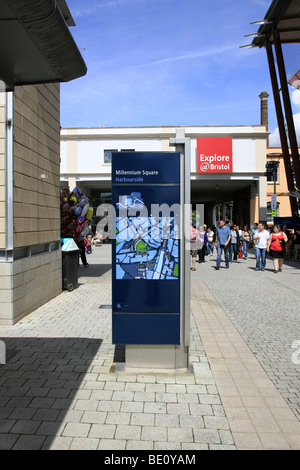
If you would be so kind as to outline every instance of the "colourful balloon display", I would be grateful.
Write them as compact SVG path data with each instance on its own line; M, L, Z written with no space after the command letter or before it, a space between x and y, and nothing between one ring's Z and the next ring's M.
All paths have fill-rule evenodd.
M85 238L91 230L89 223L91 222L93 214L93 208L89 204L89 199L76 187L70 192L67 188L61 189L60 194L61 218L61 238L74 238L76 239L84 237Z

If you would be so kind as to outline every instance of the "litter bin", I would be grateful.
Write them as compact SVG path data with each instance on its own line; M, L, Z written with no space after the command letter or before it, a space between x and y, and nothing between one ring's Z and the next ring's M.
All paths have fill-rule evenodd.
M62 286L63 290L74 291L72 290L78 287L78 257L79 249L74 240L69 238L61 239L62 244L63 242L62 248Z

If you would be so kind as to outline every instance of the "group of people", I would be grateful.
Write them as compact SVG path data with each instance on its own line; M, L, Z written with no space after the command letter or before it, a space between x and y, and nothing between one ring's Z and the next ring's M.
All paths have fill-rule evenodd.
M191 234L190 239L192 263L191 271L195 271L196 267L197 255L199 258L198 263L205 262L205 256L213 254L215 247L217 251L216 265L215 269L220 270L222 252L224 252L225 262L225 268L229 269L230 263L241 258L247 261L249 245L254 247L256 260L255 271L265 270L267 252L271 255L273 262L274 274L282 271L283 262L286 245L291 237L295 244L300 243L300 227L296 228L295 233L286 233L288 230L282 230L279 225L269 228L263 223L254 223L250 230L246 224L242 229L236 224L227 224L221 219L217 227L208 228L204 225L197 229L191 221Z

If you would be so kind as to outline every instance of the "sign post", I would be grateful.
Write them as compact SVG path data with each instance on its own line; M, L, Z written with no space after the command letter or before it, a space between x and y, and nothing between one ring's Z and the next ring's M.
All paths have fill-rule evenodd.
M178 359L178 351L182 343L182 280L185 274L182 262L183 233L182 214L183 202L181 188L181 180L183 168L183 156L176 152L115 152L112 155L112 181L113 203L116 213L116 240L113 240L112 255L112 340L114 344L125 344L126 368L177 369L187 366L187 357L184 365Z

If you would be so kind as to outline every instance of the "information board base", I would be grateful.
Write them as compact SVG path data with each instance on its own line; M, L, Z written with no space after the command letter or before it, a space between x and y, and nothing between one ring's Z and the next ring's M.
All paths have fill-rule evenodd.
M126 362L122 363L117 363L114 365L113 372L136 373L162 373L191 374L193 373L192 367L188 365L188 349L183 354L181 346L171 345L125 345L125 352Z

